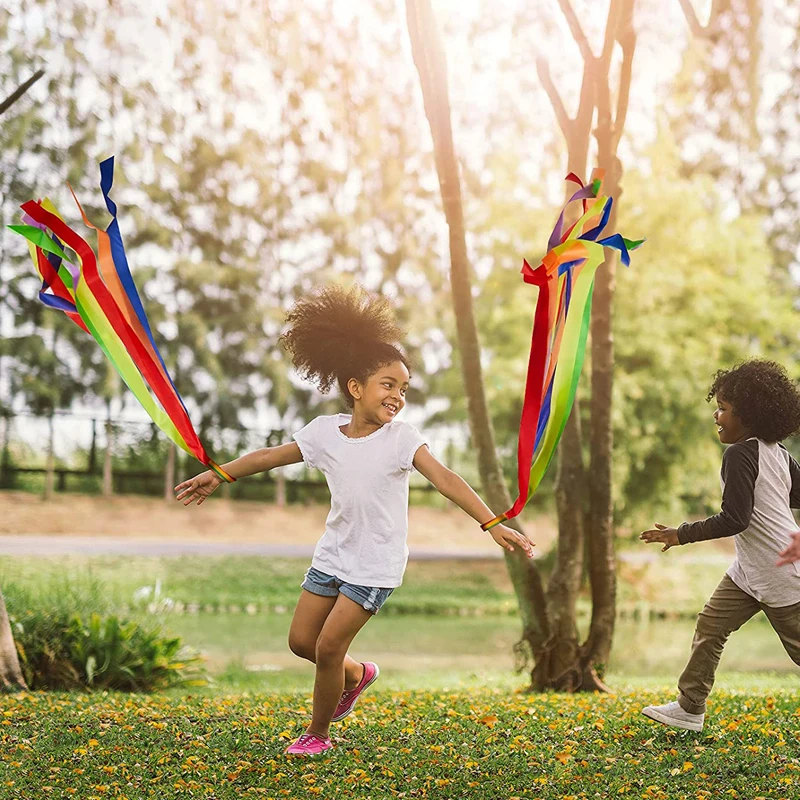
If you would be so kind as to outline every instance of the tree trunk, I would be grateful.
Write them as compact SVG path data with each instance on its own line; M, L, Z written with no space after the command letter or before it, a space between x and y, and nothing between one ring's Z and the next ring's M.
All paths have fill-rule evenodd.
M431 131L442 200L449 233L451 291L456 320L458 347L467 403L472 443L476 451L483 491L492 510L497 514L511 506L511 500L496 453L493 428L487 406L483 383L479 344L472 302L471 271L466 246L459 170L452 135L445 57L429 0L406 0L406 9L413 59L420 78L425 111ZM537 662L549 633L543 584L536 566L519 551L512 554L504 551L506 562L517 596L523 625L522 640ZM519 523L512 519L510 526L519 529Z
M176 465L176 445L170 441L168 447L167 459L165 468L164 493L164 498L166 502L173 502L175 496L174 492Z
M27 690L27 686L22 673L8 615L2 593L0 593L0 691L7 692Z
M586 667L602 674L609 660L616 618L616 566L613 520L612 475L613 434L611 416L613 393L614 359L613 334L613 301L615 288L616 256L610 252L596 276L591 324L592 392L590 447L590 471L589 525L586 533L589 558L589 574L592 598L592 616L589 635L583 648ZM612 117L610 86L608 79L598 83L596 99L598 113L596 132L599 163L606 171L603 193L614 198L615 202L609 221L609 230L615 230L621 190L622 165L617 155L617 150L626 118L636 40L633 24L634 0L619 0L618 19L614 37L622 46L623 56L616 112ZM610 48L607 41L603 58L610 58Z
M583 458L579 400L577 396L558 447L558 467L555 496L559 531L555 564L548 587L548 612L552 630L547 652L547 665L537 675L539 688L554 688L567 691L604 688L585 677L578 634L576 606L583 566L583 542L585 537L588 502L586 487L588 480ZM576 118L569 119L561 106L559 122L566 140L568 155L567 172L585 176L594 108L594 87L590 67L585 66ZM540 60L537 64L538 74L551 100L558 103L546 64ZM565 202L575 189L568 185L565 195ZM577 212L570 208L568 213L577 216ZM564 219L568 225L575 220Z
M580 688L583 682L579 661L580 649L576 617L576 605L583 565L583 547L585 492L584 485L585 473L581 456L581 435L578 408L574 407L566 426L560 443L556 489L559 535L556 544L556 558L547 589L547 604L550 634L543 663L537 666L534 675L534 686L540 689L551 688L572 692Z
M585 469L577 399L559 447L559 467L556 496L559 520L559 535L555 565L546 597L538 571L521 559L506 558L523 616L524 636L536 660L530 683L536 688L550 687L569 691L607 689L593 668L607 663L614 627L616 585L611 498L611 403L613 384L613 345L611 323L614 282L613 261L598 271L591 325L592 391L589 471ZM508 507L510 501L498 463L482 383L479 345L475 329L458 168L451 132L445 60L429 0L406 0L407 19L415 65L419 72L426 115L430 125L444 209L450 232L451 278L459 345L471 428L484 490L494 510ZM617 197L621 170L616 154L627 112L635 38L632 23L634 0L610 0L602 55L595 57L568 0L557 0L585 63L578 114L570 119L541 58L536 67L567 143L569 171L584 175L595 105L598 109L599 164L607 170L606 193ZM589 639L581 648L577 642L576 603L583 561L581 550L585 538L588 551L593 610ZM616 40L622 44L623 56L615 117L611 115L609 67ZM582 488L588 484L588 498Z
M0 592L0 691L6 692L24 690L28 688L21 671L17 652L4 599ZM44 498L48 499L52 493L53 483L53 418L52 413L49 418L49 440L47 468ZM7 110L38 80L45 74L40 69L26 82L0 104L0 115ZM10 419L5 415L4 437L2 453L2 476L5 480L8 461L8 444Z
M616 607L616 571L612 520L611 463L612 445L611 408L613 389L613 354L612 317L615 261L612 256L598 270L595 282L591 327L591 378L590 467L585 470L576 402L560 447L560 468L557 495L559 514L559 552L568 552L575 539L574 528L582 525L588 556L592 601L592 617L588 639L577 653L576 669L564 673L563 684L586 690L608 690L599 677L608 661L613 636ZM634 0L612 0L609 7L602 53L596 58L568 0L557 0L584 61L584 79L579 110L575 120L569 119L543 61L537 63L539 74L567 143L569 158L569 170L584 175L594 106L598 112L595 134L598 142L598 164L607 171L603 192L618 201L621 169L616 153L627 115L635 37L632 23ZM551 644L551 651L568 656L573 651L569 616L557 599L574 604L574 563L566 558L562 564L566 574L559 590L552 589L551 607L562 609L561 642ZM623 58L617 95L616 113L612 116L609 70L612 53L617 40L622 46ZM615 228L617 202L609 223L609 231ZM588 498L578 491L577 486L588 486Z

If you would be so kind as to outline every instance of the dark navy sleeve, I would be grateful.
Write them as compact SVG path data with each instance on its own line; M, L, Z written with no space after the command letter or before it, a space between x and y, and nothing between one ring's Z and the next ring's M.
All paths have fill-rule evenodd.
M789 460L789 468L791 480L790 501L790 507L794 509L800 508L800 465L787 451L787 455ZM780 446L785 450L783 445Z
M681 544L733 536L745 530L749 525L753 510L755 485L759 469L758 442L755 438L729 446L723 455L721 475L724 485L721 512L704 520L684 523L678 527L678 538ZM797 478L800 487L800 471Z

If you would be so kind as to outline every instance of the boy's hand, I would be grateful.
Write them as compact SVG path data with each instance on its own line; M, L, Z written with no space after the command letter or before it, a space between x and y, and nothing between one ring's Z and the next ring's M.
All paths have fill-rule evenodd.
M207 497L211 495L222 482L222 479L217 476L213 471L209 470L198 475L193 478L183 482L174 488L176 495L176 500L184 502L184 505L188 505L196 500L198 506L202 504Z
M783 566L800 560L800 530L792 535L793 542L783 551L779 554L780 558L776 564L776 566Z
M645 531L640 535L640 539L646 543L663 543L662 552L666 552L671 547L680 545L677 529L672 527L668 527L655 522L655 529Z
M528 539L525 535L517 532L499 523L488 531L497 544L506 549L513 552L516 546L524 551L528 558L533 557L533 547L536 545Z

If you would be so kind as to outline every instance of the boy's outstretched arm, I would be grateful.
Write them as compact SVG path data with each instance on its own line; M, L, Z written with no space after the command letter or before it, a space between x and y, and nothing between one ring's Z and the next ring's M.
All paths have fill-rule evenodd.
M724 485L721 509L719 513L704 520L682 523L677 529L656 523L655 528L642 533L639 538L646 543L663 543L663 552L674 546L737 535L748 527L753 513L755 484L758 474L758 456L757 443L741 442L730 446L723 455L721 475Z
M433 456L427 446L423 444L414 454L413 465L442 495L455 503L480 524L494 518L494 514L472 488L456 473L445 466ZM528 557L532 557L534 544L524 535L502 525L497 525L488 531L497 544L512 552L516 546L524 551Z
M294 442L275 447L260 449L220 466L232 477L237 479L283 466L304 461L299 446ZM223 481L210 469L190 479L185 481L175 487L176 499L188 505L196 501L199 506L206 498L211 495Z

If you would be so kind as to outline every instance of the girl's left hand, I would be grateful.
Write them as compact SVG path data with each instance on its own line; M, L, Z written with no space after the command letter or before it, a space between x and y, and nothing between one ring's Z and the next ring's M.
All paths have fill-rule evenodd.
M780 559L777 563L777 566L781 566L790 564L796 561L800 561L800 532L795 532L792 536L793 541L785 550L779 553Z
M667 551L671 547L680 545L677 529L672 527L668 527L655 522L655 529L644 531L639 538L646 543L663 543L662 552Z
M489 530L489 533L497 544L506 549L513 552L515 548L521 548L529 558L533 556L533 548L535 544L529 540L526 536L503 525L499 524Z

